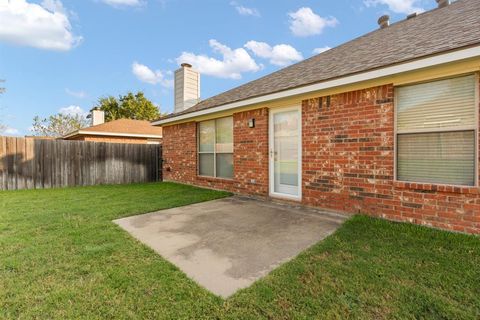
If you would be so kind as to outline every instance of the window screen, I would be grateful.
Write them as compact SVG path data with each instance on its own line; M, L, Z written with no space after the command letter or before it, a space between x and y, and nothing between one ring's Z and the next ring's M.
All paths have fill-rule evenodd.
M398 154L397 175L398 179L403 181L440 183L445 184L468 185L474 185L475 169L475 140L474 131L464 131L460 132L449 132L406 134L401 134L397 136Z
M477 125L475 101L476 79L474 75L462 77L397 88L396 116L397 138L397 179L403 181L435 183L459 185L475 185L476 129Z
M198 136L199 164L198 169L199 175L224 178L233 178L233 117L228 117L198 123Z

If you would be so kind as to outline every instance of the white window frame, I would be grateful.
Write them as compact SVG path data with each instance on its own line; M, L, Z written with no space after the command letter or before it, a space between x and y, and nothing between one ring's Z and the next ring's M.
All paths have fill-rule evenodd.
M233 116L228 116L224 117L196 122L197 142L197 176L207 178L212 178L228 180L234 180L234 172L232 172L232 178L221 177L217 177L217 168L216 163L217 165L216 156L218 154L232 154L232 158L234 154L233 150L230 152L217 152L216 148L217 124L217 120L222 119L228 118L232 118L232 141L233 139L233 131L234 127L233 120ZM203 122L208 122L213 120L215 124L214 137L214 148L213 152L200 152L200 124ZM202 175L200 173L200 154L213 154L214 172L214 176ZM233 140L232 143L233 146Z
M424 129L410 130L407 132L398 133L397 127L398 97L398 88L420 84L463 77L471 75L473 73L462 74L454 76L433 79L426 81L404 84L394 87L394 181L398 182L423 184L440 185L445 185L463 188L474 187L479 187L479 155L480 157L479 148L479 143L480 105L480 87L479 72L473 74L475 77L475 88L474 92L475 110L475 125L471 126L466 126L462 128L450 128L446 127L438 128ZM398 180L398 135L401 134L436 133L443 132L463 132L465 131L474 131L474 146L475 150L474 175L474 185L472 186L448 184L417 181L408 181Z

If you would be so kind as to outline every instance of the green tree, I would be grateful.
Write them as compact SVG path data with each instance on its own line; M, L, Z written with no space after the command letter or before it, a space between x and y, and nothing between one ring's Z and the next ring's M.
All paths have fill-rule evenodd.
M33 121L32 130L33 134L39 136L61 137L69 133L89 125L89 121L83 116L78 114L73 115L67 114L58 113L47 118L42 119L38 116L34 117Z
M160 115L159 109L149 100L145 97L143 92L138 92L134 94L130 92L124 96L120 95L118 99L112 96L105 97L100 99L95 107L105 112L105 121L109 121L124 118L139 120L152 120L157 119Z

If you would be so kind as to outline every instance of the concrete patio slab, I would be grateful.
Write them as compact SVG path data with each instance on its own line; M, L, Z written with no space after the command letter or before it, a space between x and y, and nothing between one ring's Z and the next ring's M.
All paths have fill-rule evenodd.
M233 294L239 289L247 287L281 264L293 258L305 249L334 232L347 217L293 206L238 197L231 197L222 199L115 220L114 222L178 267L197 282L215 294L225 298Z

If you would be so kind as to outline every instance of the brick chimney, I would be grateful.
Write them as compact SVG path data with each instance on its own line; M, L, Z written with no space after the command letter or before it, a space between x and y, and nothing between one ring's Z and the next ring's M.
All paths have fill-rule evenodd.
M174 109L174 113L178 113L191 107L198 103L200 99L200 73L192 68L192 65L186 63L182 63L180 69L176 70L175 73L174 91L175 95L174 102L175 104Z
M105 112L101 110L96 108L91 110L91 125L93 126L103 124L105 121Z

